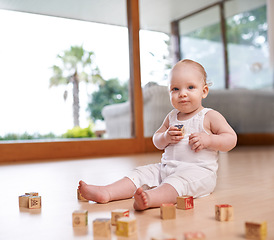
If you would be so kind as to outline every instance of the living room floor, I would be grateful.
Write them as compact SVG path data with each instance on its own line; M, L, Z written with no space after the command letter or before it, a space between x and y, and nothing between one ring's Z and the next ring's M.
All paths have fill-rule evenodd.
M160 161L161 153L151 153L147 154L83 159L48 161L33 163L0 163L1 196L0 201L0 239L29 239L67 239L93 239L92 221L97 218L110 218L112 209L130 209L130 215L134 215L137 219L137 234L129 238L115 236L115 227L112 227L111 239L149 239L162 233L168 234L182 240L183 234L190 231L203 231L207 239L217 239L228 240L245 239L245 221L267 221L268 229L268 239L274 239L274 210L273 206L274 198L274 147L237 147L229 153L220 153L217 189L210 196L194 200L194 209L188 210L176 209L176 220L161 220L159 207L141 212L135 212L132 206L134 199L113 202L106 204L98 204L91 202L78 202L76 192L79 180L83 180L89 183L103 185L110 183L119 179L136 166ZM35 209L19 208L18 196L28 192L38 192L42 199L42 209ZM215 221L215 204L229 204L233 206L234 212L234 220L226 222ZM72 227L72 212L79 209L88 210L88 227Z

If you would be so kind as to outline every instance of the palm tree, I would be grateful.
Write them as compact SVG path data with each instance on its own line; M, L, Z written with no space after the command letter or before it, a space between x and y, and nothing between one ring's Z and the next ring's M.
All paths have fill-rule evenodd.
M65 50L60 54L56 56L60 61L60 65L54 65L51 67L53 71L53 75L50 79L50 87L55 86L73 84L73 117L74 127L79 125L79 112L80 108L79 99L79 82L94 83L99 83L102 79L99 69L94 62L94 52L90 51L86 51L82 46L71 46L69 50ZM65 101L67 97L67 90L64 94Z

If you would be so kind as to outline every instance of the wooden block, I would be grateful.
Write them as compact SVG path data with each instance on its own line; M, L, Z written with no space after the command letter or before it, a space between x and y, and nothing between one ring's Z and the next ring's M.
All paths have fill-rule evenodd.
M41 196L34 196L30 195L29 198L29 208L32 209L36 209L41 208Z
M202 240L206 239L205 234L202 232L188 232L184 234L184 239L187 240Z
M87 226L88 224L88 211L86 210L78 210L73 212L72 217L73 227L78 227Z
M176 208L174 204L162 204L160 208L160 214L162 219L164 220L171 219L175 219L176 217Z
M38 192L28 192L30 193L25 193L25 195L35 196L39 196Z
M93 234L94 238L98 237L102 237L109 238L111 235L111 223L110 219L102 218L98 218L93 221Z
M193 196L185 195L183 196L181 196L177 197L177 208L180 209L186 210L194 208L194 205Z
M267 235L267 222L263 221L264 222L246 222L245 225L245 231L246 239L263 240L266 239Z
M122 217L129 217L129 210L127 209L115 209L117 210L113 210L111 213L111 223L112 225L116 225L118 219Z
M19 207L23 207L28 208L29 206L29 199L30 195L23 195L19 196Z
M137 233L136 218L134 217L122 217L117 220L116 231L116 235L121 236L123 236L128 237L133 235Z
M233 220L234 217L233 208L231 205L225 204L221 204L223 205L215 205L215 219L219 221L228 221Z
M78 200L83 201L90 201L86 199L81 195L81 194L79 189L77 189L77 196Z
M176 125L174 126L181 130L182 134L183 137L185 134L185 128L183 124L179 124L181 125Z

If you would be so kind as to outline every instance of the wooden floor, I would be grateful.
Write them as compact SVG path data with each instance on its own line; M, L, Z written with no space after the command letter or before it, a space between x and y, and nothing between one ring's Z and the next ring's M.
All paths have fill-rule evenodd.
M82 179L89 183L102 185L110 183L122 177L135 166L158 162L160 158L160 153L105 158L68 160L33 163L12 163L0 165L0 182L1 186L0 209L0 239L21 239L48 239L84 239L93 239L92 220L98 217L109 218L111 211L118 208L129 208L131 215L135 215L137 219L138 235L130 238L116 238L113 227L112 239L149 239L153 236L162 233L170 234L178 239L183 239L183 232L202 230L210 240L220 239L225 240L244 239L244 222L250 220L259 221L266 220L268 224L268 239L274 239L274 147L238 147L231 152L220 154L217 188L213 194L204 198L196 199L194 209L188 210L176 210L177 216L176 220L160 220L160 209L152 209L141 212L135 212L132 207L133 199L114 202L107 204L96 204L92 202L78 202L76 195L78 181ZM42 210L32 210L18 207L18 196L33 191L39 192L42 197ZM216 204L226 204L230 204L234 207L235 217L234 221L228 222L219 222L214 219L215 215L214 208ZM79 209L88 209L88 227L72 228L72 212Z

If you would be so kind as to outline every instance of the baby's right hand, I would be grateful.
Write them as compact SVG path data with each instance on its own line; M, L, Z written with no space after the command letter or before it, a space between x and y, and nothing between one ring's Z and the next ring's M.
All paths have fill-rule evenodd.
M165 136L166 141L169 143L175 144L182 140L183 139L183 135L181 130L174 126L170 126L165 132L164 134Z

